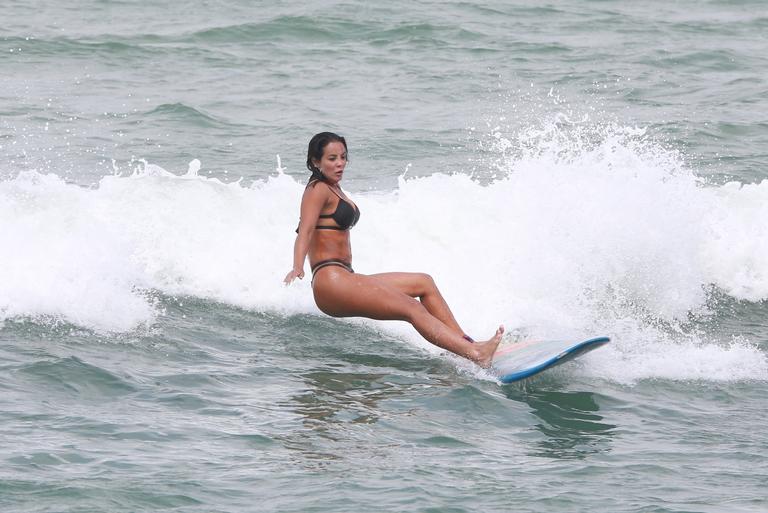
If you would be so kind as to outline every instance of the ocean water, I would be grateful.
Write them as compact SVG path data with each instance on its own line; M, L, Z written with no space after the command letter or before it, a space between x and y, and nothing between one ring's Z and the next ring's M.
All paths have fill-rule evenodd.
M157 5L141 1L10 2L0 4L0 510L4 512L508 512L768 512L768 435L765 428L768 334L768 9L762 1L387 2L248 2L237 0ZM463 327L476 338L486 338L503 322L511 339L610 335L610 345L523 383L502 385L485 371L428 345L406 324L328 318L315 308L308 279L285 288L310 136L325 129L347 136L351 160L343 185L363 211L352 237L356 272L423 271L433 275Z

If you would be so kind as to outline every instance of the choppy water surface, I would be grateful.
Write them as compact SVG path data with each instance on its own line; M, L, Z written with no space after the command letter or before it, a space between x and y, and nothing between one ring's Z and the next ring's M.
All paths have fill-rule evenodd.
M135 1L0 6L0 457L0 509L11 512L160 511L455 511L766 512L765 389L768 378L768 210L766 96L768 14L761 2L435 2L260 4L235 1L157 6ZM326 318L315 309L308 282L284 288L304 179L304 152L310 135L329 128L348 136L351 162L344 184L364 214L352 234L357 272L428 271L434 276L466 330L481 339L503 322L514 337L612 336L611 345L523 384L502 386L485 372L427 346L407 325Z

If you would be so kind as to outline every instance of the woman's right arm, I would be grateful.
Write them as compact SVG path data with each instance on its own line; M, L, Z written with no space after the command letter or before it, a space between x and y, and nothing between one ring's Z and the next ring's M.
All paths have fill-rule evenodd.
M313 186L306 189L302 198L300 219L299 223L298 232L294 245L293 258L293 268L285 277L284 282L287 286L297 278L302 279L304 276L304 263L309 250L309 247L315 226L324 205L328 198L327 189L328 188Z

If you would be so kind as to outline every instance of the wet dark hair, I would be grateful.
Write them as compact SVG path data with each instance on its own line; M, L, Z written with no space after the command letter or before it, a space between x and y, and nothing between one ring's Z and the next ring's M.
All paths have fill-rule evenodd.
M347 144L344 137L331 132L321 132L312 137L308 145L307 160L306 164L309 171L311 171L310 182L313 180L325 180L324 176L318 168L313 164L312 160L321 161L325 147L332 142L342 142L347 153Z

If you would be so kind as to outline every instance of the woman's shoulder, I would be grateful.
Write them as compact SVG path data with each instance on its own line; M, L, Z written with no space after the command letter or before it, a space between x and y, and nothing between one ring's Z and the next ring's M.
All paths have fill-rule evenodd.
M329 196L332 192L329 185L321 180L315 179L309 181L305 188L304 195L306 197L321 197L325 198Z

